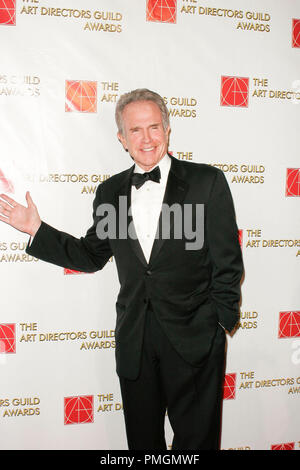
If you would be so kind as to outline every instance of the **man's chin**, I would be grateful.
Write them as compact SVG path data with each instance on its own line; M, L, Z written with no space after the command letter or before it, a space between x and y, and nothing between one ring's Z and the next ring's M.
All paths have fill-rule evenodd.
M135 163L146 171L150 170L160 162L164 155L156 155L158 154L150 155L145 155L143 154L136 158L137 159L133 158L135 162Z

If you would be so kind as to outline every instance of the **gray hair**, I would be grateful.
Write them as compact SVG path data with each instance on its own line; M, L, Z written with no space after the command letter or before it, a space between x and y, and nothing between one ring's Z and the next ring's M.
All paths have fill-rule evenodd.
M162 122L165 132L169 126L169 115L168 110L164 101L162 97L158 94L150 90L143 88L145 89L137 89L127 93L123 94L119 99L116 106L115 114L115 118L117 125L119 133L123 135L123 119L122 114L124 109L128 104L139 101L151 101L155 103L159 108L161 112L162 116Z

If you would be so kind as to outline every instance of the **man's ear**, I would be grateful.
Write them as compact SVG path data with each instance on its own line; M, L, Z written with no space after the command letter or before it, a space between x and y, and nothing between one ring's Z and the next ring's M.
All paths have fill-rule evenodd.
M124 136L119 131L117 135L119 141L120 141L126 151L128 151L128 148L126 140Z

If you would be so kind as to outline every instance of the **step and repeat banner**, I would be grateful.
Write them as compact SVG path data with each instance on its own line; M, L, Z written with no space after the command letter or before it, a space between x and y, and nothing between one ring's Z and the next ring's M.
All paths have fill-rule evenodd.
M115 103L122 93L141 87L152 89L163 96L169 110L171 122L170 152L179 160L207 163L223 170L233 195L245 268L239 326L233 336L227 335L227 355L222 424L222 449L264 450L283 449L300 450L299 412L300 408L300 175L299 137L300 133L300 2L295 0L88 0L0 0L0 190L25 205L25 192L29 190L43 220L57 228L77 236L83 235L92 222L92 203L97 186L111 176L131 166L132 161L119 142L114 117ZM45 263L24 253L29 236L0 223L0 449L127 449L121 397L115 366L115 303L119 285L114 258L110 260L102 272L91 274L74 272ZM166 432L169 449L172 442L172 430L166 416Z

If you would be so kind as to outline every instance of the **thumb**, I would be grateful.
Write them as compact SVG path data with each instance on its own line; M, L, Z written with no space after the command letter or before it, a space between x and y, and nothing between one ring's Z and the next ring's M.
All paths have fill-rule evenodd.
M29 191L27 191L26 194L26 199L28 207L32 206L30 207L34 206L34 204Z

